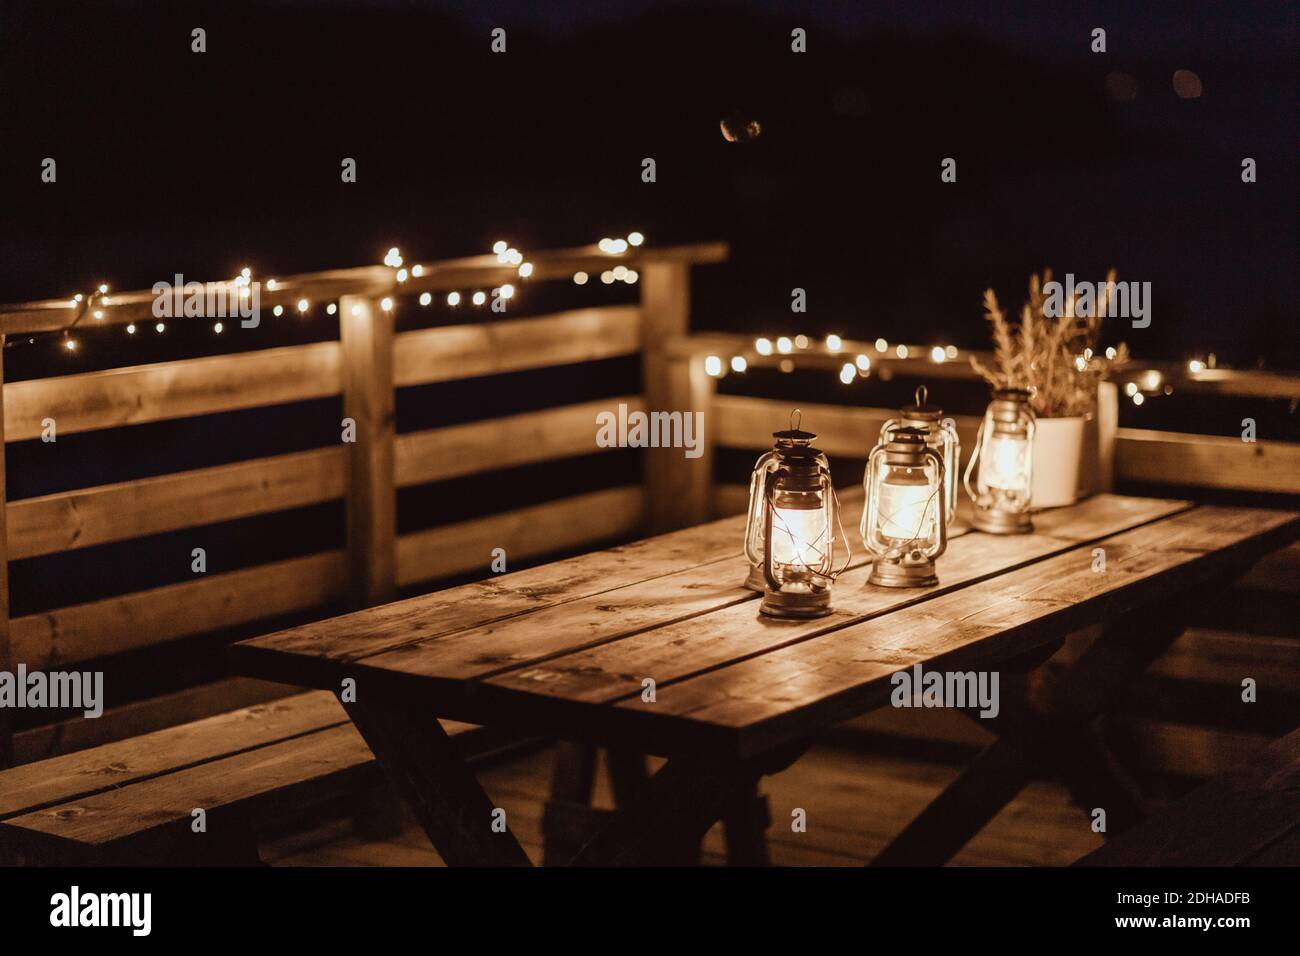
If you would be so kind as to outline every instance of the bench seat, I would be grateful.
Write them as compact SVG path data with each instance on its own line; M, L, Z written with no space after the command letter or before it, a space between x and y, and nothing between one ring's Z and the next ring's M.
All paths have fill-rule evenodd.
M0 773L0 848L26 862L41 864L250 864L258 862L252 822L261 815L288 812L338 788L377 782L380 776L376 762L332 692L316 691L287 697L78 752L16 767ZM477 726L445 720L443 727L466 753L486 744L486 734ZM194 809L204 810L206 831L194 832Z
M1223 866L1300 864L1300 728L1267 747L1258 757L1204 785L1157 815L1107 841L1102 847L1079 860L1076 866Z

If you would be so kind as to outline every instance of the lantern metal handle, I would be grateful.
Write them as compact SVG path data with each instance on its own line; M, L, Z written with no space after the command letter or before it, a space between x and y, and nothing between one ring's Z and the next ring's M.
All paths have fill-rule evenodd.
M970 482L971 476L981 452L986 421L981 421L975 441L974 447L963 476L963 485L970 499L973 503L978 501L978 497L973 490Z
M790 427L790 431L801 431L802 411L798 407L791 410L789 421ZM796 422L796 414L798 417L798 422Z
M915 392L915 400L917 408L922 408L926 405L926 401L928 397L928 388L924 385L919 385Z
M935 462L937 470L937 481L935 493L939 503L939 524L940 538L938 548L932 558L936 558L946 552L948 515L947 511L947 497L945 481L945 467L942 457L934 449L927 447L924 454Z

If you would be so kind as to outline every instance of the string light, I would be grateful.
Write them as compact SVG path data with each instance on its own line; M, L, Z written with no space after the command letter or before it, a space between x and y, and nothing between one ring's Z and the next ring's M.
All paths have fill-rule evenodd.
M587 273L583 271L577 271L573 277L573 281L580 286L585 285L588 281L589 277Z
M705 360L704 367L707 374L712 377L721 377L723 373L723 366L721 358L715 355L708 355Z
M534 268L532 262L524 262L519 266L518 273L521 278L527 278L531 276Z
M492 251L500 257L505 253L508 248L508 243L503 240L499 240L493 244Z
M860 370L865 373L870 369L870 360L868 356L864 354L860 354L856 356L855 363Z
M856 366L852 363L845 363L842 367L839 375L840 381L844 384L851 384L855 378L857 371Z
M644 235L636 230L627 235L627 243L634 247L638 247L642 245L644 241Z
M458 306L461 300L461 294L457 291L453 291L447 294L446 300L447 304L452 307Z
M129 334L134 335L136 331L136 327L134 323L126 325L126 332Z
M385 297L380 301L381 309L386 312L392 311L393 305L393 301L391 297Z
M482 291L478 291L473 294L471 302L475 306L482 306L486 300L486 294Z
M501 286L497 291L502 299L508 300L512 298L515 292L513 285L507 283Z
M615 280L614 274L611 270L607 270L601 273L601 280L603 284L612 284Z
M407 269L403 268L397 271L396 276L396 281L399 283L404 283L408 277Z
M904 345L901 344L896 347L896 355L900 358L904 359L908 357L908 348Z
M628 284L635 284L639 279L639 273L635 270L628 269L624 278L624 282Z
M398 247L394 246L389 249L383 260L384 265L394 268L399 268L402 264L403 260L400 254Z
M944 348L940 346L936 346L931 349L930 357L932 361L936 363L941 363L945 362L947 358L947 354Z
M792 351L793 344L790 338L783 336L778 338L776 343L778 351L783 354L787 354Z
M162 322L158 322L155 327L155 329L158 334L162 334L165 330L165 324Z
M223 331L223 323L219 322L216 322L213 327L214 333L221 334Z
M771 341L763 336L755 340L755 350L761 355L767 356L772 354L773 349Z
M432 300L432 295L428 292L423 292L419 298L419 305L428 307Z
M747 369L747 360L742 356L736 355L738 356L733 356L730 362L731 368L735 373L744 373Z
M876 350L881 353L884 353L888 351L889 345L887 340L883 338L878 338L875 342Z
M800 349L806 349L809 344L809 339L806 335L800 334L795 337L795 346Z
M416 277L419 277L423 275L423 265L417 264L412 267L411 274Z
M840 336L836 334L831 334L826 337L825 342L827 349L833 352L839 351L842 345L842 340Z
M272 310L274 316L278 317L283 314L283 306L278 304Z
M326 309L326 313L331 316L335 315L337 312L337 304L331 302Z
M1188 362L1188 368L1191 373L1195 374L1204 371L1206 365L1202 361L1194 359Z
M297 308L300 313L304 313L308 310L309 306L309 301L305 299L300 299L297 303Z

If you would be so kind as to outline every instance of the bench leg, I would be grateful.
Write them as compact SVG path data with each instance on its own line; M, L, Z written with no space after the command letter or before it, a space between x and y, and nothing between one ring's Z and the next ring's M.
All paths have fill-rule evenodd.
M433 714L417 719L404 709L377 704L350 703L344 706L399 794L406 802L448 866L485 865L532 865L530 860L507 825L501 833L493 829L494 805Z

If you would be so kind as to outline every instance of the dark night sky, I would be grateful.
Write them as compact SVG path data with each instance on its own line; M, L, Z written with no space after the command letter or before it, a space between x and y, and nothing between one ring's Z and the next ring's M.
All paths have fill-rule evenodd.
M394 242L419 259L480 252L501 235L525 249L577 243L639 227L656 243L726 238L736 250L732 263L701 275L696 323L702 327L790 329L789 288L809 288L808 330L981 344L980 291L988 283L1018 302L1027 272L1045 265L1098 279L1112 263L1123 278L1152 281L1155 322L1132 346L1139 355L1181 356L1212 349L1240 363L1298 364L1291 291L1295 257L1295 67L1283 52L1294 36L1294 8L1280 4L980 3L655 4L338 2L10 3L3 22L4 233L0 300L64 295L107 277L117 288L146 286L162 276L227 277L248 261L263 275L374 262ZM759 119L765 132L755 143L726 144L717 121L731 114ZM1177 68L1195 69L1206 89L1201 99L1178 99L1169 80ZM1107 98L1108 72L1132 74L1139 90L1131 103ZM509 30L509 53L493 57L486 32L495 24ZM1259 160L1259 183L1242 185L1238 165L1246 154ZM790 27L810 30L810 53L789 53ZM339 183L340 157L359 159L359 183ZM959 183L939 184L939 159L958 158ZM39 184L39 161L58 158L59 183ZM1109 53L1089 54L1089 30L1106 27ZM658 159L659 183L639 182L640 157ZM189 52L191 26L207 28L209 53Z

